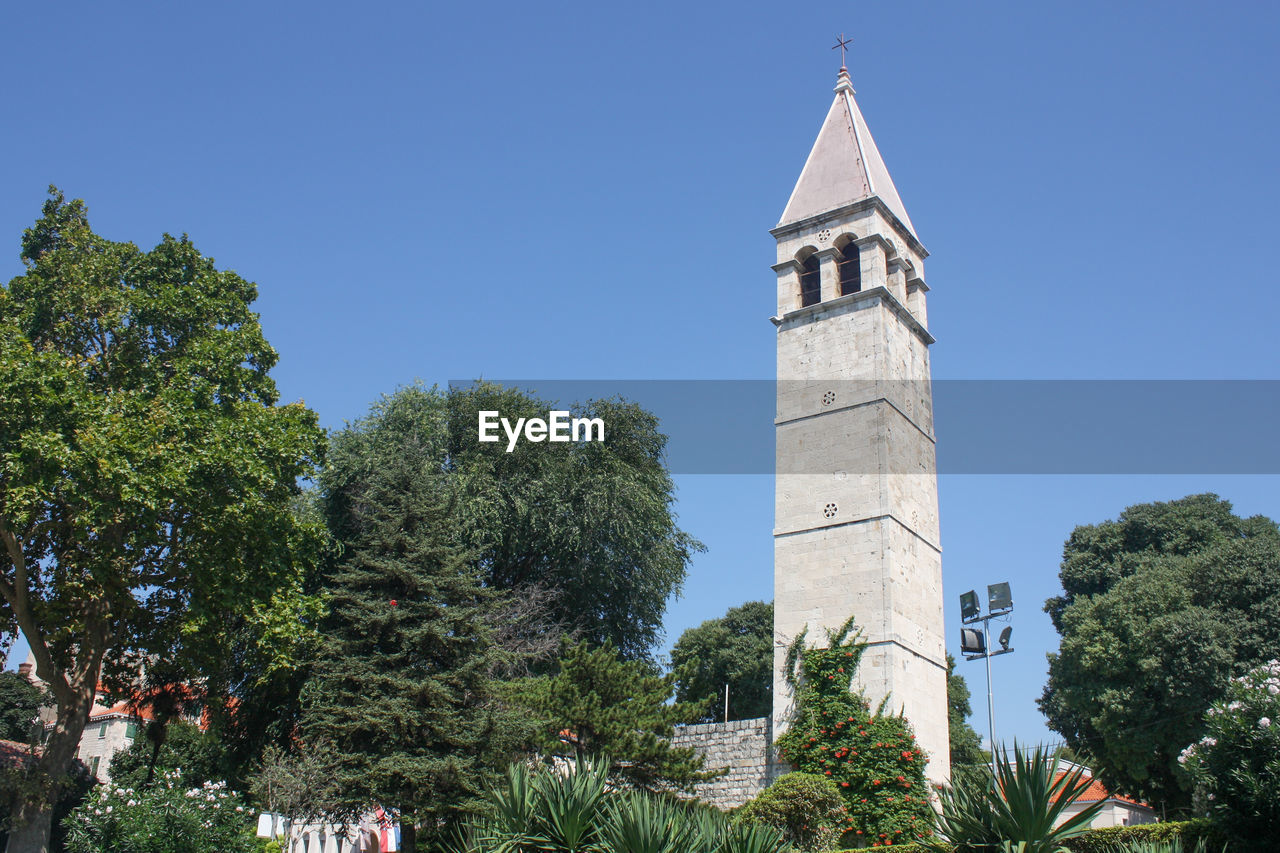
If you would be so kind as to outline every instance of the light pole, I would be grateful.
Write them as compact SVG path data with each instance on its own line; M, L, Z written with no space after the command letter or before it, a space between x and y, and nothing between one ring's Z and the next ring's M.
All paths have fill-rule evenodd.
M981 632L975 628L961 628L961 651L966 660L985 659L986 670L989 728L989 736L993 765L995 760L995 731L993 690L990 657L1015 651L1009 646L1013 627L1007 626L1002 630L998 639L1001 649L997 651L991 651L989 628L991 619L1008 615L1013 609L1010 586L1007 582L988 585L988 606L986 615L982 614L976 592L972 590L960 595L962 623L966 625L982 622Z

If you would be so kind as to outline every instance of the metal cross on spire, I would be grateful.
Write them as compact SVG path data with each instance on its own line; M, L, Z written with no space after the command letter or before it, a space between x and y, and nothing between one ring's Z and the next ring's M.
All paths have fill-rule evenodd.
M836 45L831 48L834 50L839 49L841 52L841 68L846 69L846 51L849 44L851 44L852 39L846 39L843 33L841 33L838 38Z

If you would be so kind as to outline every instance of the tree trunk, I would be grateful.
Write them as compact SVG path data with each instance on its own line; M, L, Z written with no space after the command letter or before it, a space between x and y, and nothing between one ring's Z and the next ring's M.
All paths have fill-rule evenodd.
M152 746L151 754L148 763L148 770L145 785L149 787L154 781L159 755L167 736L167 719L162 717L152 721L148 726L147 734Z
M402 853L416 853L417 849L416 836L416 827L412 818L406 817L402 817L400 824L400 844L398 850Z
M15 808L11 813L13 819L6 848L7 853L48 853L52 824L53 803L33 803L31 797L15 802Z
M55 725L41 755L28 769L25 775L28 784L22 786L11 806L12 824L5 853L48 853L54 809L61 795L89 715L95 691L81 689L75 691L69 704L59 703Z

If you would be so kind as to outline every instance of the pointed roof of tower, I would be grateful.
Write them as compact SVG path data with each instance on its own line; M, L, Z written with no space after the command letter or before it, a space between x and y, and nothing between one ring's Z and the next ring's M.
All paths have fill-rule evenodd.
M915 231L854 97L854 91L846 68L841 67L835 89L835 98L781 218L779 225L795 222L874 196L879 197L914 237Z

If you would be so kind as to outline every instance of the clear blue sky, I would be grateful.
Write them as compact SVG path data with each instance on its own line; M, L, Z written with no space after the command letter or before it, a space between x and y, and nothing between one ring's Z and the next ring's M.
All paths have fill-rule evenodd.
M375 396L417 378L440 383L467 377L766 379L773 377L775 289L770 235L829 104L838 60L829 47L840 30L855 40L849 63L861 106L926 247L935 378L1277 378L1274 332L1280 301L1270 263L1277 227L1278 14L1272 4L943 3L341 4L313 3L9 3L0 15L7 117L0 147L0 276L18 275L18 234L35 219L49 182L88 202L98 232L149 246L165 231L189 233L200 249L259 284L266 333L283 357L276 375L286 398L304 398L330 427L360 415ZM955 645L958 593L1003 578L1014 582L1016 654L995 661L1001 737L1050 738L1034 705L1056 637L1039 607L1054 592L1062 542L1074 524L1108 519L1131 503L1213 489L1245 512L1280 517L1277 477L954 476L940 480L949 642ZM666 622L669 638L733 604L771 596L772 481L765 475L679 477L681 523L708 544ZM984 690L979 664L961 664L979 698Z

